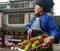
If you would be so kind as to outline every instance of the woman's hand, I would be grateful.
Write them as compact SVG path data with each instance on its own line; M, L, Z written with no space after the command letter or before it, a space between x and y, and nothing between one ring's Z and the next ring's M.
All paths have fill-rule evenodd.
M43 45L45 48L49 48L55 40L55 37L53 36L48 37L44 42Z
M30 35L32 33L32 29L29 29L28 32Z
M28 32L28 34L31 34L29 35L31 39L32 35L32 29L29 29Z

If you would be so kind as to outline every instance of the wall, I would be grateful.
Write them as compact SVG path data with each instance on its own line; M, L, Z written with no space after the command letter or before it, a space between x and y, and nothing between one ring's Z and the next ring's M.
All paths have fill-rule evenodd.
M2 17L3 13L1 11L0 14L0 30L2 26Z

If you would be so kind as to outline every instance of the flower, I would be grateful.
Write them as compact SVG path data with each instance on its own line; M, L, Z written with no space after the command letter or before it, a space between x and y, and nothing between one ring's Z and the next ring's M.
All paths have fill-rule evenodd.
M46 34L43 34L41 35L42 39L46 38Z
M28 39L26 39L22 42L21 42L19 46L23 47L21 45L21 44L25 44L23 46L25 47L23 48L25 51L30 47L32 49L36 48L35 47L40 45L44 43L44 42L48 36L47 34L41 34L43 35L39 35L35 37L31 37L30 40L30 44L29 46ZM41 46L41 48L42 48L42 47ZM22 48L21 47L21 49L22 49Z

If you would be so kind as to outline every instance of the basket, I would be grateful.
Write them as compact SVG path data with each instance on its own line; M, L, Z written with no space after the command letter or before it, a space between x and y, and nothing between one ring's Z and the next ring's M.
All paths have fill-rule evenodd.
M43 44L41 44L39 43L39 45L35 46L34 48L31 48L31 46L32 45L30 40L30 34L28 34L28 36L27 36L28 47L27 50L23 48L18 48L18 51L47 51L47 49L41 47L43 47ZM48 51L52 51L52 50L50 50L51 48L50 47ZM24 45L24 44L23 45ZM23 46L24 47L24 46Z
M27 39L28 39L29 47L27 51L38 51L38 47L41 47L43 45L40 45L34 48L30 48L30 34L28 34Z
M39 48L43 45L40 45L32 49L29 49L25 51L34 51L38 51L38 47ZM17 51L24 51L26 50L22 50L24 49L20 49Z

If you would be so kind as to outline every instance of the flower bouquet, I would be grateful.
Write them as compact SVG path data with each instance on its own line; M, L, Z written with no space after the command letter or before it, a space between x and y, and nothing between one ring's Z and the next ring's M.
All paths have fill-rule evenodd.
M30 43L29 44L28 39L26 39L23 41L17 44L18 48L22 51L44 51L45 49L46 48L42 46L42 45L46 39L48 36L49 38L49 35L45 33L44 34L36 36L37 37L33 37L29 38Z

